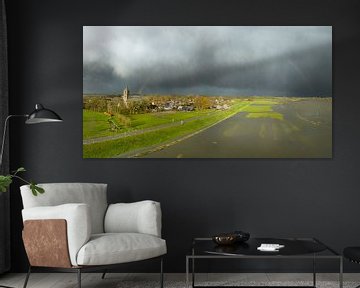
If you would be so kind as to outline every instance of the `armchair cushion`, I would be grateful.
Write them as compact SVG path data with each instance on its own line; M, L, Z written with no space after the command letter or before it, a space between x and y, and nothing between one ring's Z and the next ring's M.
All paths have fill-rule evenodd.
M104 265L122 263L143 260L159 256L166 254L166 241L155 236L137 233L106 233L102 234L96 234L92 235L89 241L82 247L78 253L77 260L77 265Z
M47 183L38 185L45 189L45 193L36 197L32 195L29 185L20 186L24 209L35 207L46 206L53 206L71 203L83 203L89 206L93 233L104 233L104 228L103 223L106 210L108 205L107 202L107 184L89 183Z
M109 206L105 216L104 228L106 233L139 233L148 234L161 237L161 212L160 203L154 201L147 200L139 202L112 204Z
M22 211L23 221L29 220L52 219L65 219L67 223L67 235L69 252L70 256L71 264L75 266L77 265L76 256L80 248L90 239L91 231L91 219L88 205L84 204L63 204L65 205L52 206L48 207L46 206L23 209Z

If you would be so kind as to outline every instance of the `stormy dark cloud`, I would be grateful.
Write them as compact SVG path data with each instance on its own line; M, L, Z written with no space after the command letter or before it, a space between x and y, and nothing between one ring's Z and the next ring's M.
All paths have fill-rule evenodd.
M280 26L198 27L132 27L84 26L83 56L84 70L83 81L84 93L118 93L127 85L134 91L141 93L174 94L247 95L299 96L332 96L332 28L327 26L294 26L284 27Z

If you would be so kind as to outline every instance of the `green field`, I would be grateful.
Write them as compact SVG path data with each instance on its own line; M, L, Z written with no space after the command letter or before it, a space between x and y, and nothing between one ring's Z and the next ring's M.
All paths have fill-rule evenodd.
M109 117L103 113L87 110L83 110L83 139L88 139L107 136L112 136L126 132L153 127L159 126L164 124L171 123L196 117L207 116L211 116L215 112L207 110L202 111L180 112L174 111L153 113L139 114L132 115L126 116L129 120L129 125L124 125L118 124L121 128L119 131L115 132L109 130L109 125L107 121Z
M227 110L219 110L211 109L189 112L177 111L152 113L129 115L131 121L128 127L122 126L119 132L111 132L107 121L108 117L103 113L83 110L83 135L84 139L96 139L99 137L114 136L136 131L140 131L144 130L144 133L112 140L83 145L83 158L104 158L115 157L130 151L150 146L157 145L194 133L239 112L250 104L246 102L235 98L233 105ZM146 132L146 129L159 127L158 130ZM169 127L162 128L164 124L169 124ZM170 126L173 122L174 126ZM183 121L181 125L178 124Z
M146 157L164 157L168 158L181 157L195 158L200 157L246 157L331 157L332 137L332 98L263 97L251 97L249 98L232 98L230 108L225 110L207 109L188 112L182 111L155 112L122 116L117 120L118 126L117 131L110 131L108 120L110 115L83 109L83 158Z

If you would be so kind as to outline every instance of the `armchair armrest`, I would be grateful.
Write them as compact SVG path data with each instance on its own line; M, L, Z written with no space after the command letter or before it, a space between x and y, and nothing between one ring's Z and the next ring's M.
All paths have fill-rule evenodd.
M160 203L154 201L146 200L141 202L110 204L105 216L104 228L106 233L126 233L140 233L153 235L161 238L161 210Z
M91 233L91 226L89 208L87 204L63 204L65 205L36 207L24 209L22 210L22 214L24 223L28 220L64 219L66 222L66 227L68 247L70 259L73 266L77 265L76 259L79 249L89 240ZM38 241L42 237L39 235L32 241ZM48 245L50 243L44 243Z

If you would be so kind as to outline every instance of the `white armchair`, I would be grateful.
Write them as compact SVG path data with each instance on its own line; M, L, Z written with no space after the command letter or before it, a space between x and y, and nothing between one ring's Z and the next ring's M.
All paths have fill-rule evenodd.
M147 200L133 203L107 204L107 184L81 183L55 183L38 185L45 189L45 194L33 196L28 185L22 186L21 191L24 208L22 212L24 224L23 237L24 244L30 264L29 270L24 284L25 288L32 270L43 267L64 271L77 272L78 276L78 287L81 288L81 271L106 270L119 264L159 257L161 261L161 287L163 287L163 281L162 256L167 253L166 241L161 238L161 211L159 203Z

